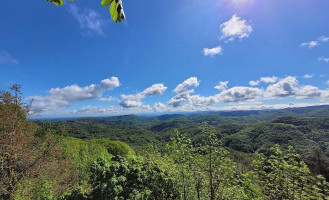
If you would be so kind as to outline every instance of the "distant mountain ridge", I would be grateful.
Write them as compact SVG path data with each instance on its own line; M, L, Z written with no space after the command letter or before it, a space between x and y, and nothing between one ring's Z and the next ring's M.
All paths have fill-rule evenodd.
M212 121L221 118L225 118L233 120L232 122L236 121L247 122L253 122L254 120L247 118L250 116L257 119L257 121L270 121L277 117L284 116L309 117L329 117L329 105L322 105L318 106L311 106L305 107L289 108L273 110L265 109L267 110L249 110L245 111L241 110L231 111L203 111L193 112L166 114L155 116L143 116L131 114L129 115L112 116L106 117L90 117L58 118L52 118L40 119L43 121L61 121L74 120L86 118L93 118L104 119L109 120L115 123L126 125L139 125L145 123L145 122L160 121L164 122L165 121L183 119L192 119L201 118L197 122L203 118L207 119L212 118L211 122Z
M152 117L148 117L133 115L128 115L109 117L104 118L111 121L122 124L126 124L135 125L145 122L159 121L164 122L169 121L192 120L193 123L204 120L206 122L212 122L216 121L225 123L229 123L237 121L242 122L270 121L278 117L285 116L308 117L329 117L329 105L324 105L320 106L312 106L306 107L290 108L274 110L259 110L237 111L219 111L197 112L181 114L166 114L158 116ZM226 118L227 120L223 120ZM224 122L228 121L230 122Z

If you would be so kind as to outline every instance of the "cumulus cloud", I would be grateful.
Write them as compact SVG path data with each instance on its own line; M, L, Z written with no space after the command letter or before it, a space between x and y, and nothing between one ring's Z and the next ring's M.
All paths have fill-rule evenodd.
M259 85L260 81L258 80L255 81L251 80L250 82L249 80L249 85L254 86Z
M87 34L92 35L94 34L99 35L103 35L104 33L104 31L103 30L106 25L106 23L97 12L91 9L86 9L81 11L78 7L73 4L71 5L69 5L68 9L69 13L71 13L78 22L82 30L86 31Z
M254 81L250 80L252 81L249 81L249 85L254 86L258 85L262 82L267 83L273 83L277 82L278 78L278 77L273 76L271 77L262 77L258 80Z
M317 60L327 62L328 63L329 62L329 58L323 57L321 57Z
M191 77L182 83L178 85L174 91L178 94L169 100L168 104L175 108L178 107L186 106L186 105L191 107L196 106L202 106L214 104L222 102L224 103L244 101L247 100L259 98L262 93L262 90L258 88L244 87L235 87L228 89L227 88L228 81L220 82L214 87L220 91L220 93L215 95L206 97L198 95L191 95L195 91L186 89L191 86L197 87L200 84L196 77Z
M316 98L321 96L321 91L318 89L319 88L311 85L307 85L305 86L304 86L296 90L296 98L300 99L311 98Z
M166 91L167 87L166 87L162 84L153 84L152 86L144 90L141 94L146 95L161 95Z
M33 105L33 110L37 111L44 110L56 110L64 108L68 106L70 102L75 102L85 100L100 98L102 94L106 91L111 90L115 88L120 86L119 79L116 77L110 77L112 78L105 79L100 82L100 84L92 84L88 86L81 87L76 84L62 88L53 88L48 91L48 96L32 96L28 98L35 101Z
M329 99L329 89L322 91L321 94L321 100L326 101L328 101Z
M275 83L278 79L278 77L273 76L271 77L261 77L260 80L261 81L265 83Z
M232 41L236 38L240 38L241 39L249 36L252 31L252 29L251 25L247 24L246 20L243 19L234 14L231 19L221 24L220 27L222 34L221 39L227 39L228 41Z
M173 91L178 95L176 95L169 100L168 103L170 105L173 107L178 107L182 105L182 103L188 101L190 98L190 94L194 92L194 89L187 89L190 87L198 87L200 82L197 78L198 77L191 77L187 79L182 83L177 85L177 86Z
M228 88L229 81L221 81L214 87L218 92L209 96L203 96L199 94L194 94L194 89L199 86L200 82L197 77L191 77L176 86L173 91L176 94L168 101L166 106L163 102L156 102L152 106L144 104L143 99L149 96L158 95L162 95L168 89L164 85L160 83L152 85L141 92L134 94L122 94L120 100L115 97L102 97L103 92L120 86L118 77L113 77L103 80L98 84L92 84L88 86L82 87L75 84L61 88L54 88L49 90L47 96L39 96L29 97L35 100L33 111L44 110L51 110L60 111L69 106L71 102L81 101L91 99L98 99L104 101L118 101L120 106L112 106L108 107L96 106L86 106L71 112L75 115L84 116L94 116L120 114L143 113L149 112L190 111L236 109L254 109L277 108L273 105L260 105L265 103L269 100L287 98L289 97L301 100L302 99L315 99L319 101L329 102L329 89L322 90L315 86L311 85L300 85L297 77L291 76L280 78L273 76L262 77L255 82L271 83L266 88L239 86ZM297 106L294 102L291 107ZM281 103L278 107L282 106Z
M120 103L120 105L126 108L135 107L140 107L142 104L141 100L145 97L144 95L140 94L130 95L126 95L122 94L121 96L122 100Z
M234 87L227 90L222 91L220 94L216 95L220 102L235 102L249 100L259 98L262 93L262 90L258 88L247 87L243 87L241 86L239 87Z
M155 112L163 112L168 110L167 106L164 104L160 102L158 102L154 104L153 109Z
M285 97L294 96L298 99L315 98L316 98L320 97L323 91L321 90L317 87L310 85L300 86L298 81L296 77L288 76L288 77L281 79L278 83L268 86L264 94L264 97L268 99L284 98Z
M146 106L148 106L142 103L142 99L143 99L147 96L157 95L161 95L166 91L167 87L166 87L162 84L153 84L151 87L147 88L143 91L139 93L132 95L133 94L127 95L122 94L121 96L122 100L120 103L121 106L125 108L139 107Z
M186 89L189 87L197 87L199 86L199 82L197 78L198 77L191 77L187 79L182 83L178 85L177 86L174 90L175 93L180 93L189 91Z
M262 90L258 88L244 87L234 87L229 89L224 90L218 94L211 96L206 97L198 95L192 95L189 93L182 93L177 95L171 99L168 103L170 105L174 107L179 107L184 105L183 102L192 106L201 106L214 104L219 103L226 103L237 102L255 99L260 98L261 94L262 94Z
M226 89L227 87L227 83L228 85L229 81L220 81L217 86L213 87L216 89L220 91L222 91Z
M298 85L298 81L297 81L296 77L289 76L285 78L280 80L279 82L272 85L269 85L266 89L264 96L269 99L274 98L281 98L290 96L295 94L296 89Z
M11 64L15 65L19 64L18 60L14 59L12 56L5 51L0 51L0 64Z
M190 93L194 91L192 90L184 92L183 92L176 95L169 100L168 104L174 107L178 107L182 105L182 103L188 101L190 97Z
M310 78L313 78L313 74L307 74L302 77L308 79Z
M216 46L218 47L210 48L204 48L203 51L204 56L210 56L212 57L219 54L220 55L222 55L223 51L223 48L220 46Z

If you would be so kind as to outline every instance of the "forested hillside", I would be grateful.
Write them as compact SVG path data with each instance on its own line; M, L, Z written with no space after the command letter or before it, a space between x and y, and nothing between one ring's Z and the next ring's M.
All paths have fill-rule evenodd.
M23 103L20 94L20 86L14 85L11 92L3 92L0 96L0 162L0 199L76 200L121 199L237 199L329 199L329 118L323 117L328 107L298 109L275 111L259 111L182 115L165 115L157 117L138 117L133 115L107 118L85 118L73 120L54 121L28 120L29 106Z

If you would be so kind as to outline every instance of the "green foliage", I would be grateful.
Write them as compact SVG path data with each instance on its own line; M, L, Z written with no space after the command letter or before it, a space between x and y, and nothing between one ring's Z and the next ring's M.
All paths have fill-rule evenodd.
M311 118L281 117L269 122L263 122L252 124L217 124L221 122L235 122L241 117L252 121L257 119L255 115L264 113L256 111L220 114L183 116L178 115L150 118L142 118L132 115L103 119L89 118L59 122L45 122L37 121L39 127L34 123L27 120L28 106L23 103L20 94L20 87L15 85L12 92L4 92L0 94L0 199L75 200L110 199L211 199L241 200L280 199L329 199L329 160L329 139L328 134L329 118ZM270 118L277 115L269 112L265 114ZM201 120L207 120L210 124L200 124ZM136 156L135 151L145 156ZM104 6L110 1L103 1ZM321 113L325 112L322 107ZM280 111L286 113L291 111Z
M93 186L93 190L90 195L90 199L123 199L127 200L132 199L177 199L178 194L175 186L175 182L156 166L146 161L144 162L133 159L130 163L127 160L120 156L114 156L111 164L107 163L103 160L99 160L93 164L91 169L92 173L91 182Z
M114 0L102 0L101 3L102 6L109 6L112 2Z
M324 184L323 194L314 182L314 178L312 177L309 169L305 163L301 159L300 155L296 154L291 146L289 148L287 154L283 154L278 145L276 145L275 154L269 157L265 157L264 155L260 154L256 155L259 156L255 162L256 170L258 174L260 180L260 184L263 185L262 191L266 198L267 199L279 200L280 199L318 199L328 194L328 188L326 184Z
M61 200L86 200L88 198L85 190L81 187L78 187L74 189L59 199Z
M126 143L119 141L112 141L105 139L94 139L89 141L91 142L89 143L95 143L103 146L107 149L108 153L112 154L113 155L117 155L124 156L130 154L135 155L135 154L134 150L129 147Z
M176 130L175 133L176 136L172 138L172 142L167 146L168 152L176 164L176 166L173 172L179 184L181 193L181 199L250 199L250 196L255 195L257 190L254 185L250 183L247 175L244 179L240 179L237 172L235 164L229 157L229 153L224 148L220 147L221 143L214 134L214 130L207 124L201 125L202 134L207 136L207 138L201 146L195 146L191 145L191 140ZM249 187L246 194L244 189L240 184L245 182Z
M17 189L14 194L14 199L17 200L35 199L36 200L52 200L54 196L53 186L52 185L51 181L48 180L44 178L39 179L37 178L30 178L28 179L24 179Z
M125 19L125 15L123 10L122 1L123 0L101 0L101 6L109 6L110 4L110 13L112 20L116 22L116 23L120 22ZM53 3L57 6L62 6L64 2L64 0L45 0ZM69 1L73 1L75 0L71 0Z

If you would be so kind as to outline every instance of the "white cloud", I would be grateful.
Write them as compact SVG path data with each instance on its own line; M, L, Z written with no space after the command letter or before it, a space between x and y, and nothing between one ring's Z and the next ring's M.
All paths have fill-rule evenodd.
M304 86L300 88L296 91L296 98L298 99L315 98L320 97L321 95L321 91L318 89L319 88L311 85L307 85L305 86Z
M160 102L158 102L154 104L153 109L155 112L164 112L168 110L167 106Z
M278 77L273 76L271 77L261 77L260 80L261 81L265 83L273 83L277 82L278 78Z
M307 74L302 77L308 79L310 78L313 78L313 74Z
M194 106L198 106L209 105L214 104L219 102L219 99L215 96L204 97L199 95L193 95L189 97L190 103L190 104Z
M258 88L247 87L237 86L239 87L234 87L227 90L222 91L220 94L216 95L220 102L235 102L248 100L260 98L261 94L262 94L262 90Z
M222 55L223 51L223 48L220 46L218 46L214 48L204 48L203 51L204 56L209 56L213 57L213 56L218 54L221 55Z
M222 91L226 89L227 87L227 83L228 85L229 81L220 81L217 86L213 87L216 89L220 91Z
M5 51L0 51L0 64L12 64L16 65L19 64L18 60L15 59L9 54Z
M249 85L254 86L259 85L260 81L259 80L255 81L251 80L250 82L249 80Z
M170 105L175 108L176 107L181 107L187 105L191 107L196 106L202 106L214 104L222 102L222 103L241 102L239 101L253 100L261 97L262 91L262 90L258 88L244 87L235 87L228 89L224 90L220 93L213 96L203 97L205 96L196 95L192 95L188 92L178 94L171 99L168 103Z
M329 87L329 79L326 83Z
M250 33L252 32L252 28L250 24L249 26L246 21L246 20L243 19L234 14L230 20L223 23L220 26L222 34L221 39L229 39L227 40L232 41L236 38L240 38L241 39L245 37L249 37Z
M321 57L317 60L327 62L328 63L329 62L329 58Z
M90 106L85 106L81 108L68 113L69 116L95 116L105 116L129 114L136 114L140 113L153 112L152 108L150 106L146 105L139 107L132 108L128 109L122 107L112 106L107 107L99 106L92 106L88 105Z
M278 77L273 76L271 77L261 77L260 80L252 81L254 80L249 81L249 85L254 86L258 85L262 82L267 83L273 83L277 82L278 78Z
M192 90L191 90L184 92L180 93L173 97L169 100L168 104L174 107L178 107L182 105L182 103L188 101L190 98L190 93L194 91Z
M329 37L321 36L318 38L318 41L324 42L328 42L329 41Z
M314 106L327 105L329 104L319 103L291 103L287 104L264 104L256 105L258 104L242 105L226 106L219 108L214 108L214 110L226 111L245 110L255 110L272 109L276 109L295 108L301 107Z
M301 43L300 47L301 45L301 47L305 47L305 46L309 48L312 48L319 45L319 42L317 41L311 41L309 42Z
M190 77L181 83L172 91L177 94L168 101L166 106L163 102L156 102L152 106L144 104L143 99L149 96L156 95L162 95L168 89L164 85L160 83L152 85L141 92L134 94L122 94L120 100L115 97L102 97L103 93L120 85L118 78L114 77L102 80L99 84L92 84L88 86L81 87L76 84L62 88L53 88L48 91L48 96L41 96L29 97L35 99L34 111L42 110L47 111L57 111L55 113L62 113L64 108L68 107L71 102L81 101L91 99L98 99L104 101L118 101L121 106L112 106L108 107L98 106L85 106L70 113L77 116L92 116L155 112L167 112L213 110L274 109L288 107L299 107L296 105L309 105L305 103L299 104L304 99L314 99L312 104L316 104L315 100L320 101L328 102L329 98L329 89L322 90L315 86L311 85L300 85L296 77L290 76L280 79L274 76L261 77L257 82L272 83L267 88L239 86L228 88L228 81L221 81L215 87L219 92L209 96L203 96L199 94L194 94L194 87L199 87L200 81L195 77ZM264 105L264 103L288 97L293 98L297 101L289 105L285 104ZM329 86L329 79L327 83Z
M173 107L177 107L182 106L182 103L188 101L190 98L190 94L194 92L194 89L192 89L188 90L189 87L198 87L200 81L196 78L198 77L191 77L187 79L182 83L177 85L177 87L173 90L177 95L171 98L167 103Z
M162 84L153 84L152 86L146 89L142 92L142 94L147 95L161 95L166 91L167 87L166 87Z
M182 83L177 86L174 92L178 93L167 102L174 108L183 107L189 107L189 109L195 106L201 106L215 104L221 102L227 103L230 102L237 102L242 101L259 98L262 93L262 90L258 88L242 87L235 87L228 89L227 88L228 81L223 82L219 82L215 88L222 92L213 96L206 97L198 95L191 95L194 91L193 89L189 90L187 88L191 86L197 87L200 84L196 77L191 77Z
M320 45L320 43L328 42L329 41L329 37L321 36L316 39L318 40L314 40L309 42L300 43L302 44L299 46L304 47L312 48L319 45Z
M191 77L187 79L182 83L178 85L177 86L174 90L175 93L179 93L186 92L188 87L197 87L199 86L199 82L197 78L198 77Z
M289 76L285 78L280 80L279 82L274 84L267 87L265 92L264 94L265 98L271 99L272 98L281 98L290 96L295 94L296 89L298 85L298 82L296 78L291 76Z
M68 8L69 14L70 12L79 23L81 29L85 30L87 34L91 35L95 34L99 35L103 35L104 33L104 31L103 30L106 25L106 23L97 12L91 9L86 9L82 11L76 6L74 4L70 4Z
M139 93L140 94L132 95L126 95L122 94L121 96L122 100L120 103L121 106L126 108L135 107L140 107L142 104L141 100L145 97L145 96Z
M102 94L106 91L114 89L120 85L118 77L112 77L109 79L105 79L100 82L100 84L92 84L88 86L81 87L76 84L62 88L53 88L48 91L48 96L32 96L28 98L35 101L33 105L33 111L48 110L56 110L64 108L68 106L70 102L75 102L85 100L100 98Z
M142 99L143 99L147 96L157 95L161 95L166 91L167 87L166 87L162 84L153 84L151 87L147 88L143 91L139 93L132 95L126 95L122 94L121 96L122 100L120 103L121 106L125 108L139 107L146 106L148 106L142 103Z
M99 99L102 101L108 101L109 102L114 101L118 101L118 99L114 97L110 96L108 97L104 98L106 97L102 98Z
M74 110L73 113L80 113L87 114L85 113L92 114L99 114L111 112L115 109L112 107L106 107L92 106L88 105L90 106L85 106L77 110Z
M316 98L320 97L323 91L321 90L317 87L310 85L300 86L298 81L296 77L288 76L288 77L281 79L278 83L268 86L265 91L264 96L266 99L274 99L287 97L291 96L295 96L295 98L300 99L305 99Z
M325 90L324 89L321 93L321 100L324 101L328 101L329 99L329 89Z

